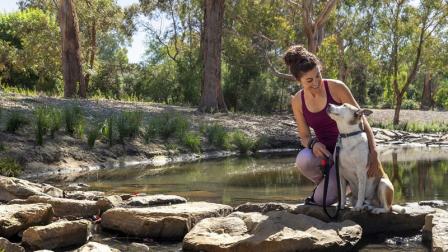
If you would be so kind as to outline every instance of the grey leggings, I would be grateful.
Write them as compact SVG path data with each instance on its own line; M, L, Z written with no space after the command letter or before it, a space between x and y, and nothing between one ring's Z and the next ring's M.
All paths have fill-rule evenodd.
M298 153L295 164L301 174L302 174L316 184L317 186L314 193L314 201L319 205L323 206L323 200L324 182L323 175L320 169L320 161L321 159L315 156L310 149L306 148ZM328 185L326 201L327 206L337 202L337 183L335 171L334 166L330 170L330 179Z

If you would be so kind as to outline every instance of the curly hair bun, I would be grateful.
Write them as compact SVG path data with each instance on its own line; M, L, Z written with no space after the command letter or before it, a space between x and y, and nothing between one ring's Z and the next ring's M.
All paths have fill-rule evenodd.
M311 70L317 66L321 67L320 66L320 62L316 56L312 53L307 50L303 45L292 45L285 53L283 58L291 73L299 81L301 77L305 73Z
M309 54L308 50L301 45L293 45L287 50L284 56L284 60L286 64L286 65L290 66L302 61L308 57L310 53Z

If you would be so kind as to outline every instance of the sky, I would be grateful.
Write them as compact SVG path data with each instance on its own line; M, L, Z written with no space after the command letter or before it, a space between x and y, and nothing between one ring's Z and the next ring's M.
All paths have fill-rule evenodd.
M132 43L130 47L128 47L128 56L129 62L136 63L140 62L143 58L143 55L145 51L145 33L140 30L135 33L132 39ZM0 12L12 12L18 10L18 5L16 4L17 0L0 0ZM117 2L120 6L125 7L133 3L138 3L138 0L117 0Z

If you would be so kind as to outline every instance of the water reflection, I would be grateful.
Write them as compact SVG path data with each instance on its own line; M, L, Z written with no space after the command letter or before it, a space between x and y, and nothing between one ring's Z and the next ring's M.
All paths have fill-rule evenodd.
M202 200L227 204L234 206L248 201L259 202L278 201L292 203L299 203L312 192L314 185L300 174L294 166L294 156L282 157L265 156L258 158L232 158L221 160L170 166L161 168L148 168L106 169L93 173L86 177L84 181L90 184L93 190L100 190L112 193L124 193L144 192L150 194L161 193L181 195L191 201ZM443 155L436 158L426 155L426 159L421 157L417 160L410 158L406 151L398 153L394 151L381 156L383 165L395 188L395 202L401 203L405 202L434 199L448 200L448 155Z

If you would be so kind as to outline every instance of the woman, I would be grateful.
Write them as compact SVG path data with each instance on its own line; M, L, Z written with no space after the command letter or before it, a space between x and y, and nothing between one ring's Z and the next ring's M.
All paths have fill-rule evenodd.
M353 97L347 86L342 82L338 80L326 79L322 79L320 62L316 56L308 51L301 45L294 45L289 48L284 56L284 61L289 67L290 73L295 77L302 89L292 96L291 104L295 119L297 124L299 136L302 144L305 148L298 153L296 160L296 166L303 175L315 183L317 186L312 196L308 198L306 202L321 205L323 205L323 194L324 186L323 175L319 167L321 159L332 156L337 140L339 133L335 122L327 115L326 110L329 103L337 104L348 103L360 108L358 104ZM373 132L365 117L363 117L364 130L367 134L370 153L369 153L368 176L372 176L379 172L378 168L379 164ZM337 202L337 186L335 172L333 166L330 170L328 190L326 201L326 205L330 205ZM310 132L310 126L314 131L317 138L312 138Z

